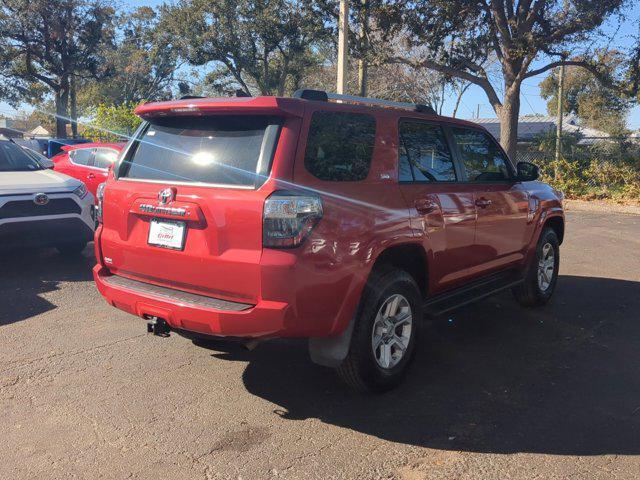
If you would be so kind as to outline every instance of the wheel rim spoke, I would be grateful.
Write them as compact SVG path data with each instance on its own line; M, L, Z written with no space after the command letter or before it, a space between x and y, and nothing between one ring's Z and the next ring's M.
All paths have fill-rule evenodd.
M379 349L382 344L383 341L382 336L380 336L374 340L373 346L374 352L378 352Z
M398 296L394 296L390 304L388 311L388 317L393 317L397 314L400 297Z
M543 244L538 262L538 269L537 273L538 285L542 291L546 291L552 283L554 277L556 261L553 246L549 243Z
M391 365L391 345L387 344L383 344L380 349L380 363L383 368L389 368Z
M412 315L410 311L411 310L408 310L403 312L394 318L394 324L396 328L403 325L407 324L411 324L412 320Z

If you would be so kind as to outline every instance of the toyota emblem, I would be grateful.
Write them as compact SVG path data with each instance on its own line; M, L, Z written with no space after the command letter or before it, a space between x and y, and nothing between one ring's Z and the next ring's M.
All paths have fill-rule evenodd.
M175 193L173 189L171 188L165 188L159 192L157 197L160 205L165 205L172 202L173 201L175 197Z
M36 205L45 205L49 203L49 198L47 194L43 193L39 193L35 195L34 200L33 200Z

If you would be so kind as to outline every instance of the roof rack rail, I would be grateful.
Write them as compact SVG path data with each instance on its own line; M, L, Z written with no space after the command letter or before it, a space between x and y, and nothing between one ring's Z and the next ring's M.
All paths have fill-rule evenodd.
M431 107L427 105L405 102L399 102L375 98L332 93L328 93L321 90L302 89L296 91L292 97L317 101L340 101L352 103L396 108L412 110L423 113L436 114L435 110Z

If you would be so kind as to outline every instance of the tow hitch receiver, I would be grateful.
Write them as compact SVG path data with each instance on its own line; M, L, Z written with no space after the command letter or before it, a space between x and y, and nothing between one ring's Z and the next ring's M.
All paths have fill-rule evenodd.
M169 337L171 331L169 326L165 320L158 317L152 316L148 317L147 330L148 333L152 333L157 336L164 337Z

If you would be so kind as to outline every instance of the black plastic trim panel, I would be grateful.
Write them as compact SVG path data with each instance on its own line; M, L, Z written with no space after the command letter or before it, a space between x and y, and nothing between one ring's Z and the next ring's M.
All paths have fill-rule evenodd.
M151 295L175 302L179 302L189 304L194 306L224 311L243 311L251 308L255 305L229 301L212 297L190 293L180 290L173 289L135 280L117 275L104 277L104 282L115 287L120 287Z

